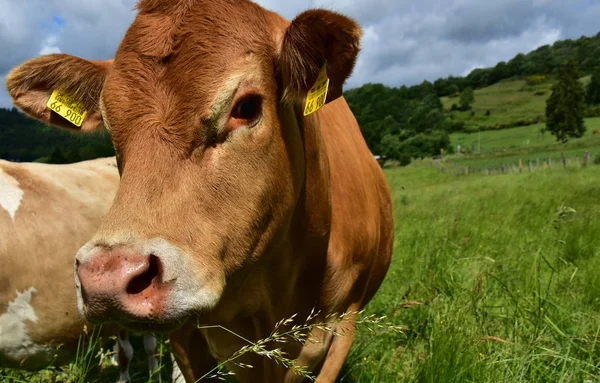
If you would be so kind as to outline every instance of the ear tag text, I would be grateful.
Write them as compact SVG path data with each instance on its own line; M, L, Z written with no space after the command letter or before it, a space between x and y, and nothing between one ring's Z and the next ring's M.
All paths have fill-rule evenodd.
M329 79L327 73L327 64L325 64L321 70L314 85L309 91L306 98L306 102L304 110L304 117L311 114L322 108L326 101L329 83Z
M81 103L69 95L62 91L54 90L49 99L46 106L76 126L80 128L87 113L87 111Z

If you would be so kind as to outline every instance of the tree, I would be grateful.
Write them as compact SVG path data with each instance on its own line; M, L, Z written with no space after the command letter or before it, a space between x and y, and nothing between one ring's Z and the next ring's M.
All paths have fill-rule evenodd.
M506 63L506 62L502 61L497 64L490 72L489 79L492 83L495 83L502 80L512 76L510 69Z
M68 161L60 147L55 147L54 151L51 154L48 160L48 163L55 164L64 164L68 163Z
M586 101L588 105L596 105L600 104L600 70L597 70L592 74L590 82L588 85L586 95Z
M448 88L447 93L448 95L452 95L457 93L460 92L458 85L454 84L450 84Z
M523 73L523 68L527 60L526 56L522 53L519 53L512 59L507 63L507 69L511 76L520 75L524 74Z
M547 130L556 136L557 140L563 143L567 142L569 138L577 138L582 137L585 132L585 127L583 119L585 104L584 105L585 93L584 88L578 80L578 71L573 61L569 61L559 72L558 81L552 88L552 93L546 103L546 121Z
M391 159L393 160L397 158L401 145L400 138L396 135L387 134L383 136L379 145L380 150L380 154L383 158L387 159Z
M411 160L411 156L404 150L405 148L401 141L399 136L395 135L387 134L382 139L380 144L381 154L384 160L398 160L401 166L406 166L410 164Z
M91 159L101 157L106 157L114 155L114 150L108 132L99 134L88 134L84 135L72 133L63 129L58 129L50 127L30 118L15 108L10 109L0 108L0 158L15 161L63 161L72 162L78 158L70 158L68 152L80 151L83 146L91 148L84 159ZM61 147L61 152L56 151L54 158L49 159L56 147Z
M67 163L73 163L81 161L82 159L80 154L78 148L73 148L71 149L65 153L65 156Z
M463 90L460 95L459 103L461 107L462 110L464 111L468 110L471 106L471 104L475 101L475 97L474 92L472 88L468 87Z

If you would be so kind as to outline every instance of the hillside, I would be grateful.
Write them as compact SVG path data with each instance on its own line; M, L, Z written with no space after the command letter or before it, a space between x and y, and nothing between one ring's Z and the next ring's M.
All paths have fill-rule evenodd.
M560 67L566 64L568 60L573 60L584 74L590 74L600 69L600 32L596 35L591 37L584 37L574 40L570 39L557 41L551 45L544 45L526 54L520 53L507 62L499 62L496 66L489 68L476 68L465 77L450 76L446 78L440 78L433 83L437 95L441 97L450 95L467 87L478 88L486 87L511 78L541 75L551 76L557 73Z
M34 161L57 163L65 163L113 155L114 151L108 134L93 134L81 135L49 127L28 117L16 109L6 109L0 108L0 158L19 162Z
M600 131L600 118L590 118L585 120L587 130L585 135L581 138L571 140L566 144L562 144L556 141L556 138L548 133L540 133L545 124L537 124L529 126L493 131L483 131L479 133L470 133L460 132L450 135L451 144L456 148L460 144L462 153L449 156L445 159L454 164L462 166L468 166L472 169L499 169L502 165L509 166L517 166L520 159L525 165L530 160L535 163L539 160L541 165L547 160L557 164L561 161L562 153L572 162L581 162L586 152L590 152L592 159L600 156L600 134L594 134L594 131Z
M555 82L553 78L549 78L540 84L530 85L523 79L504 80L491 86L475 90L475 100L470 111L451 111L452 105L458 103L458 97L442 97L441 101L445 110L454 120L464 122L466 130L476 131L479 127L483 130L501 128L508 125L531 125L544 119L546 101L551 94L551 89ZM580 82L585 86L590 82L590 76L580 77Z
M593 74L600 73L600 33L592 37L582 37L576 40L565 40L541 47L527 54L519 54L507 62L500 62L495 67L475 69L465 77L452 76L438 79L432 83L427 80L415 86L393 88L378 84L368 84L349 90L344 93L350 107L356 116L368 146L374 154L406 164L413 158L432 157L443 151L452 152L454 146L449 144L447 133L511 128L518 126L528 126L545 121L545 103L556 80L556 74L569 60L573 61L581 77L580 81L585 87ZM464 111L458 111L459 97L468 88L474 89L475 101ZM591 105L586 111L586 117L600 117L600 108Z
M444 116L442 103L431 89L423 88L412 94L401 88L392 88L379 84L366 84L361 87L345 92L344 95L358 122L367 144L373 153L381 154L387 157L392 157L399 152L410 161L410 158L428 157L436 155L440 149L449 147L448 132L452 130L450 121Z

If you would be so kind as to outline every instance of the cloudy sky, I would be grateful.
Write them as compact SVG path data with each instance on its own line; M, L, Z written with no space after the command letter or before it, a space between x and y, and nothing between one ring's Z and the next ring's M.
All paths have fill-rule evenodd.
M392 86L409 85L450 75L464 75L474 68L489 66L558 39L575 38L600 32L600 1L595 0L304 0L258 0L260 4L289 18L310 7L324 7L341 12L357 19L364 29L363 49L356 69L347 87L357 86L367 82L381 82ZM4 77L11 68L25 60L43 54L62 52L90 59L106 59L112 56L126 29L135 15L133 10L136 0L0 0L0 76L4 85ZM0 90L0 107L11 106L10 100L3 85Z

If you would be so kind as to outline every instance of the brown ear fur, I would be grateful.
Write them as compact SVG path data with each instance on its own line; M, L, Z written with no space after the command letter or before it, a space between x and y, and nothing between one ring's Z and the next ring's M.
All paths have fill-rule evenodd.
M101 114L98 104L106 73L112 61L90 61L64 54L53 54L39 57L28 61L13 69L6 78L6 86L14 104L30 116L51 125L73 130L92 131L102 126ZM86 117L80 129L49 109L46 104L51 94L56 89L65 91L81 102L88 112Z
M327 103L341 96L343 84L347 78L351 75L360 47L361 28L354 20L334 12L320 9L313 9L302 13L295 18L285 32L281 48L279 60L279 67L285 88L284 98L303 98L314 84L323 65L327 62L327 71L330 81Z

